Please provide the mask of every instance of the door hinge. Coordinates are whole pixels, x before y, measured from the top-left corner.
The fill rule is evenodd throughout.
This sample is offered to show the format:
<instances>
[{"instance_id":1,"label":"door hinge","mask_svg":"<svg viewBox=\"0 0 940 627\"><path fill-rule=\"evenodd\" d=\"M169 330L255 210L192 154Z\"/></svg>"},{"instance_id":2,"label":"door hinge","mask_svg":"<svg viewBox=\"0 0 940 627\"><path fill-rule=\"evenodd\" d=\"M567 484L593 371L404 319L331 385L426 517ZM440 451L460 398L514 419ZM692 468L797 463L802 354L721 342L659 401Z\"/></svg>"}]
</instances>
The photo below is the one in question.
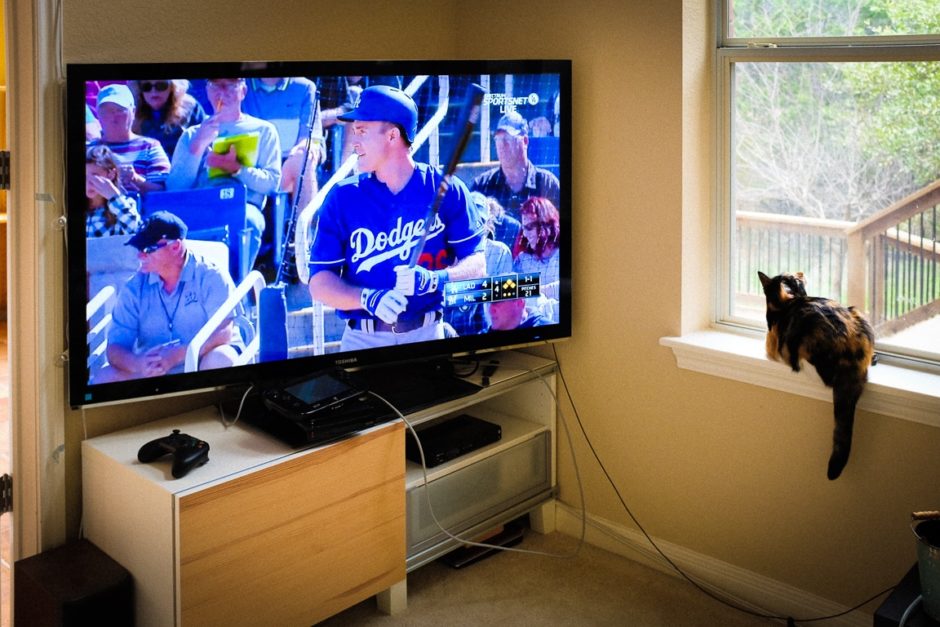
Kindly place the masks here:
<instances>
[{"instance_id":1,"label":"door hinge","mask_svg":"<svg viewBox=\"0 0 940 627\"><path fill-rule=\"evenodd\" d=\"M12 476L8 474L3 474L0 478L0 514L11 512L13 508L13 485Z\"/></svg>"},{"instance_id":2,"label":"door hinge","mask_svg":"<svg viewBox=\"0 0 940 627\"><path fill-rule=\"evenodd\" d=\"M0 190L10 190L11 178L10 152L5 150L0 151Z\"/></svg>"}]
</instances>

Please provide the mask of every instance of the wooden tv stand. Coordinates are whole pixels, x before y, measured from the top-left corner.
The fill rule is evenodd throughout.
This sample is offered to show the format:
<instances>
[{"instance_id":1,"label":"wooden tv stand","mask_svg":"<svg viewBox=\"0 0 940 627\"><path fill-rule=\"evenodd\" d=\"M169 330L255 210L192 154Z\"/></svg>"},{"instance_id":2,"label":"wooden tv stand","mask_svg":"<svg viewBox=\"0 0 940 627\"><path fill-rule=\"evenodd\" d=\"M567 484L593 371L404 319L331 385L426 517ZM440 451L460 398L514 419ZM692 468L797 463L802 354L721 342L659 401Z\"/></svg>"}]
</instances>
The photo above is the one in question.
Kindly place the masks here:
<instances>
[{"instance_id":1,"label":"wooden tv stand","mask_svg":"<svg viewBox=\"0 0 940 627\"><path fill-rule=\"evenodd\" d=\"M430 522L421 466L404 460L405 423L398 419L329 445L297 450L243 422L225 429L215 409L210 407L83 441L83 523L85 536L133 574L138 625L258 624L311 625L376 594L380 609L393 614L406 608L406 573L459 546ZM553 530L554 448L554 362L520 353L499 353L482 359L501 361L488 386L478 393L407 416L413 425L467 412L502 425L503 438L498 442L428 470L433 512L448 530L470 537L529 512L534 529ZM210 443L209 463L173 480L170 457L145 465L135 459L140 445L170 433L174 428Z\"/></svg>"}]
</instances>

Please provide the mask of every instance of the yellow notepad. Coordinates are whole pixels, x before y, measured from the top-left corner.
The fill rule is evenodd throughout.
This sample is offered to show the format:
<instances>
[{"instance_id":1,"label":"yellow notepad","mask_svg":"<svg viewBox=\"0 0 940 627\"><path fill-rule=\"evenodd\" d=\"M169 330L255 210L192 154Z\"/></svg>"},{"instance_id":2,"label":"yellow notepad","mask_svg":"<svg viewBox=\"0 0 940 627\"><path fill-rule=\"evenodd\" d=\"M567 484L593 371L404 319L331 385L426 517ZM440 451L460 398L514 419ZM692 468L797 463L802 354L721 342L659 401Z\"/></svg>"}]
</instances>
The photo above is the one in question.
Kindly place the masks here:
<instances>
[{"instance_id":1,"label":"yellow notepad","mask_svg":"<svg viewBox=\"0 0 940 627\"><path fill-rule=\"evenodd\" d=\"M255 133L249 133L216 138L212 145L212 151L218 154L223 154L227 153L232 145L235 145L237 160L243 166L252 167L256 165L258 154L259 134ZM210 167L208 173L209 179L226 176L229 176L229 173L219 168Z\"/></svg>"}]
</instances>

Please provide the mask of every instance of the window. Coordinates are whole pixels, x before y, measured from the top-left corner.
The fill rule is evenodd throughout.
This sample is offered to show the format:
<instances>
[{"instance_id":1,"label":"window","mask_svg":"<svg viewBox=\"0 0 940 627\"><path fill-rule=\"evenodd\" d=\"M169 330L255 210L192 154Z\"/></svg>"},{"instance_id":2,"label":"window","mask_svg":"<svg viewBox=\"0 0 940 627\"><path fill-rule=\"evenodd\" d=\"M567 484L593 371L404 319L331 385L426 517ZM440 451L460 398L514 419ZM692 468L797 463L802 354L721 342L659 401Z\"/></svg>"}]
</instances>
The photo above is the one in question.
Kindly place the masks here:
<instances>
[{"instance_id":1,"label":"window","mask_svg":"<svg viewBox=\"0 0 940 627\"><path fill-rule=\"evenodd\" d=\"M718 197L720 232L721 284L718 317L722 323L757 328L764 326L764 299L756 273L803 272L811 294L829 297L864 309L876 329L879 352L940 364L940 4L934 0L722 0L718 57L720 176Z\"/></svg>"}]
</instances>

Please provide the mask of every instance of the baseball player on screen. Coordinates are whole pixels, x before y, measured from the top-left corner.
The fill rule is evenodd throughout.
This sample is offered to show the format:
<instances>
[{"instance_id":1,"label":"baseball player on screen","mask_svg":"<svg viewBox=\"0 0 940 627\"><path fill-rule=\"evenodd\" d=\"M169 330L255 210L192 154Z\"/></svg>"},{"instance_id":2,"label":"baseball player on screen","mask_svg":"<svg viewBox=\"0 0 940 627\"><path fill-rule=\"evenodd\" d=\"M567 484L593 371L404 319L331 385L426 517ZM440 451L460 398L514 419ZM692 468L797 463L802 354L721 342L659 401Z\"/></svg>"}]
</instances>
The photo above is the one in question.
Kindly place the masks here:
<instances>
[{"instance_id":1,"label":"baseball player on screen","mask_svg":"<svg viewBox=\"0 0 940 627\"><path fill-rule=\"evenodd\" d=\"M363 90L357 108L339 117L347 126L358 161L359 175L346 179L332 189L318 212L309 265L310 272L309 289L313 299L335 308L348 321L340 345L344 351L445 338L442 316L444 285L449 281L465 280L484 276L483 226L472 207L467 188L457 179L448 189L432 222L417 264L412 267L409 262L414 246L420 246L426 218L441 183L442 174L430 165L413 161L410 148L417 131L418 109L409 95L395 87L375 86Z\"/></svg>"}]
</instances>

